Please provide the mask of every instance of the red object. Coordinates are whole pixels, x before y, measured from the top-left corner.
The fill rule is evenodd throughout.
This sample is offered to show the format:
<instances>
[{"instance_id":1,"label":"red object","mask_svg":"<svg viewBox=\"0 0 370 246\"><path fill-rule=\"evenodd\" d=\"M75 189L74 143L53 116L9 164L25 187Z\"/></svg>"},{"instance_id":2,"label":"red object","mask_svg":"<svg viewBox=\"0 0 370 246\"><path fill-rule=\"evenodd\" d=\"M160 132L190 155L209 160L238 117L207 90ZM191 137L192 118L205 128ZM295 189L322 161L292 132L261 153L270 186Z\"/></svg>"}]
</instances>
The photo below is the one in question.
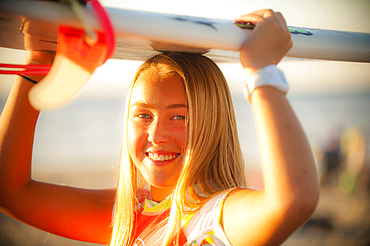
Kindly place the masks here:
<instances>
[{"instance_id":1,"label":"red object","mask_svg":"<svg viewBox=\"0 0 370 246\"><path fill-rule=\"evenodd\" d=\"M84 37L85 33L83 29L77 29L71 28L64 26L59 26L58 39L57 55L65 56L91 73L101 64L102 64L106 56L107 48L105 44L105 35L101 33L98 33L98 41L93 45L88 45L85 41Z\"/></svg>"},{"instance_id":2,"label":"red object","mask_svg":"<svg viewBox=\"0 0 370 246\"><path fill-rule=\"evenodd\" d=\"M0 74L8 74L27 75L43 75L48 73L51 67L51 65L25 65L7 64L0 64L0 68L4 68L9 69L9 70L0 70ZM26 69L24 70L10 70L11 69Z\"/></svg>"},{"instance_id":3,"label":"red object","mask_svg":"<svg viewBox=\"0 0 370 246\"><path fill-rule=\"evenodd\" d=\"M65 56L69 58L88 70L88 71L92 73L96 67L104 63L108 59L112 57L114 52L115 42L114 30L109 17L107 13L97 0L89 0L93 8L96 13L103 28L104 33L98 33L98 41L96 44L89 46L84 40L84 30L80 29L75 29L63 26L59 26L57 53L61 52ZM5 68L8 70L0 70L0 74L34 75L44 75L48 73L51 67L50 65L26 65L4 64L0 64L0 68ZM60 44L67 41L68 45ZM102 55L98 53L102 51ZM20 70L14 70L16 69L22 69Z\"/></svg>"},{"instance_id":4,"label":"red object","mask_svg":"<svg viewBox=\"0 0 370 246\"><path fill-rule=\"evenodd\" d=\"M91 3L93 8L97 14L100 22L103 28L106 40L107 52L106 57L103 63L108 59L112 57L114 52L115 42L114 30L111 22L109 16L105 10L100 4L97 0L90 0Z\"/></svg>"}]
</instances>

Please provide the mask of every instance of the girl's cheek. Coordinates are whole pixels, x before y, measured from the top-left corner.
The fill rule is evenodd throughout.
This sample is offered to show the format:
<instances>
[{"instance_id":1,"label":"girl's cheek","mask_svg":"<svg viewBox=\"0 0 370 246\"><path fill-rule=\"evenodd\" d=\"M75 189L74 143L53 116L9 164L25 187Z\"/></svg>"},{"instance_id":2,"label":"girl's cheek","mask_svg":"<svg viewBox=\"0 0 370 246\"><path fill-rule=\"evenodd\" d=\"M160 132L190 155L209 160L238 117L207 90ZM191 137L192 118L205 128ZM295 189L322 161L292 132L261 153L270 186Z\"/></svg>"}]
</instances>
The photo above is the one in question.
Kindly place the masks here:
<instances>
[{"instance_id":1,"label":"girl's cheek","mask_svg":"<svg viewBox=\"0 0 370 246\"><path fill-rule=\"evenodd\" d=\"M144 129L143 129L140 127L136 126L132 126L128 128L128 133L130 142L138 142L144 137L145 133Z\"/></svg>"},{"instance_id":2,"label":"girl's cheek","mask_svg":"<svg viewBox=\"0 0 370 246\"><path fill-rule=\"evenodd\" d=\"M145 146L147 138L145 132L141 129L137 127L133 126L135 127L129 127L128 130L128 141L129 145L128 147L131 157L136 165L137 165L139 160L140 162L143 157L142 154L143 149Z\"/></svg>"},{"instance_id":3,"label":"girl's cheek","mask_svg":"<svg viewBox=\"0 0 370 246\"><path fill-rule=\"evenodd\" d=\"M188 128L183 126L184 127L173 128L172 134L173 138L182 149L185 149L187 146L188 132Z\"/></svg>"},{"instance_id":4,"label":"girl's cheek","mask_svg":"<svg viewBox=\"0 0 370 246\"><path fill-rule=\"evenodd\" d=\"M128 146L131 157L134 157L135 155L136 138L135 135L136 137L136 135L132 127L128 127Z\"/></svg>"},{"instance_id":5,"label":"girl's cheek","mask_svg":"<svg viewBox=\"0 0 370 246\"><path fill-rule=\"evenodd\" d=\"M134 145L132 146L130 146L130 148L134 147L139 143L141 138L142 138L143 132L138 126L134 124L130 124L128 127L128 138L130 145Z\"/></svg>"}]
</instances>

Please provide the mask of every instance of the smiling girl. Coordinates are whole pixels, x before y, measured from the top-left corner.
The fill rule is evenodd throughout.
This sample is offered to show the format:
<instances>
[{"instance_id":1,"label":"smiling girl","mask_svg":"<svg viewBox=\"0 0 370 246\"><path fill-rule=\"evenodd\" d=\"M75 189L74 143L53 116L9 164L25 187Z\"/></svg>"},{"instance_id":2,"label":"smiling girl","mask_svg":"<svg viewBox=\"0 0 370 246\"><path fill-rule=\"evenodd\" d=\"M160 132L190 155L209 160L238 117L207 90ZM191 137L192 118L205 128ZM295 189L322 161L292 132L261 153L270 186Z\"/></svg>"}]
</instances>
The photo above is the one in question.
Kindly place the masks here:
<instances>
[{"instance_id":1,"label":"smiling girl","mask_svg":"<svg viewBox=\"0 0 370 246\"><path fill-rule=\"evenodd\" d=\"M117 245L280 245L313 214L318 198L318 186L314 161L305 135L285 95L288 88L284 77L276 66L292 45L289 32L284 19L280 13L269 10L261 10L235 19L240 23L252 23L256 25L251 35L241 49L240 57L246 76L245 88L247 97L253 107L260 147L264 189L259 191L248 189L246 185L243 160L238 138L232 101L226 81L216 64L204 56L196 54L164 53L151 58L140 67L130 87L126 105L125 124L117 189L99 190L89 190L43 183L31 179L31 165L34 130L39 113L29 105L27 95L32 85L21 77L17 78L1 116L0 143L0 209L14 218L46 231L69 238L90 242ZM27 52L27 64L50 64L54 56L36 52ZM38 81L40 77L31 78Z\"/></svg>"}]
</instances>

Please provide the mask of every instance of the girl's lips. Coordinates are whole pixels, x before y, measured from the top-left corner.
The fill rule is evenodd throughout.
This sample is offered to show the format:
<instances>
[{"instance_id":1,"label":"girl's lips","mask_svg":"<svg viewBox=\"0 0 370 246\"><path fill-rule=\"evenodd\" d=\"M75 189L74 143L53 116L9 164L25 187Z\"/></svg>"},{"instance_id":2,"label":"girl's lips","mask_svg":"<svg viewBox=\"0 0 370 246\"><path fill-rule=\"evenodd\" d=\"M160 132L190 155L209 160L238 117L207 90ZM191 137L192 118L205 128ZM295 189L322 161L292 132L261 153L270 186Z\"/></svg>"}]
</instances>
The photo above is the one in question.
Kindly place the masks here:
<instances>
[{"instance_id":1,"label":"girl's lips","mask_svg":"<svg viewBox=\"0 0 370 246\"><path fill-rule=\"evenodd\" d=\"M146 152L145 154L147 158L148 158L152 161L157 162L166 162L170 161L174 159L180 155L180 153L160 153Z\"/></svg>"},{"instance_id":2,"label":"girl's lips","mask_svg":"<svg viewBox=\"0 0 370 246\"><path fill-rule=\"evenodd\" d=\"M145 155L150 159L154 161L168 161L173 159L180 155L179 153L155 153L149 152Z\"/></svg>"}]
</instances>

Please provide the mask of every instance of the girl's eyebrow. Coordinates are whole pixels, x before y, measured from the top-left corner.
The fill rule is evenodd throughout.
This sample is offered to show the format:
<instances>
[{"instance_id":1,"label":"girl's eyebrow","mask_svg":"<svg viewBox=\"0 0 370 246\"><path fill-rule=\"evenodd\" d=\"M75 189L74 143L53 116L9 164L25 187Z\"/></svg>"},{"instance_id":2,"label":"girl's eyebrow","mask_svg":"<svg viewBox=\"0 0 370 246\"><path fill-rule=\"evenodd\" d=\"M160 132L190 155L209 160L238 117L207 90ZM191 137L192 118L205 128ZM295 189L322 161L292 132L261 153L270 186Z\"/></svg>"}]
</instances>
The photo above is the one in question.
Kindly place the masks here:
<instances>
[{"instance_id":1,"label":"girl's eyebrow","mask_svg":"<svg viewBox=\"0 0 370 246\"><path fill-rule=\"evenodd\" d=\"M181 108L188 108L187 105L183 104L172 104L167 106L166 105L166 109Z\"/></svg>"},{"instance_id":2,"label":"girl's eyebrow","mask_svg":"<svg viewBox=\"0 0 370 246\"><path fill-rule=\"evenodd\" d=\"M154 108L152 106L142 102L136 102L130 106L132 107L130 108L135 107L140 107L150 109ZM180 103L178 104L171 104L166 106L165 109L169 109L184 108L188 108L188 106L184 104Z\"/></svg>"},{"instance_id":3,"label":"girl's eyebrow","mask_svg":"<svg viewBox=\"0 0 370 246\"><path fill-rule=\"evenodd\" d=\"M135 102L135 103L131 105L131 108L135 107L150 108L151 108L148 104L141 102Z\"/></svg>"}]
</instances>

